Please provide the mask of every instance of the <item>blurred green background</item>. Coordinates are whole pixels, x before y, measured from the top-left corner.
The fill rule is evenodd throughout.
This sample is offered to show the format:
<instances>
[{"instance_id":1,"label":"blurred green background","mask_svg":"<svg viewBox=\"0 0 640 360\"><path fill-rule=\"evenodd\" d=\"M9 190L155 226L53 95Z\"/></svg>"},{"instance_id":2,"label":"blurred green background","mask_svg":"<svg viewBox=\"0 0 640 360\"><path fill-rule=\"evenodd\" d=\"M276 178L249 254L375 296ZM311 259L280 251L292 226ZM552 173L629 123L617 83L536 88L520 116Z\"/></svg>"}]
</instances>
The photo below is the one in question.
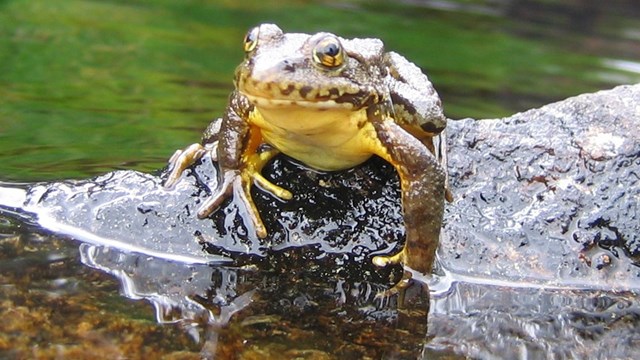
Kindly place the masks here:
<instances>
[{"instance_id":1,"label":"blurred green background","mask_svg":"<svg viewBox=\"0 0 640 360\"><path fill-rule=\"evenodd\" d=\"M301 32L331 31L345 37L375 37L383 40L387 48L399 52L425 70L443 99L446 114L452 118L487 118L500 117L582 93L640 81L640 6L633 1L533 1L515 0L403 1L275 1L135 0L0 0L0 181L31 181L86 177L121 168L149 171L162 167L174 150L197 141L210 120L221 115L232 86L233 69L242 60L242 37L249 27L264 22L275 22L286 31Z\"/></svg>"}]
</instances>

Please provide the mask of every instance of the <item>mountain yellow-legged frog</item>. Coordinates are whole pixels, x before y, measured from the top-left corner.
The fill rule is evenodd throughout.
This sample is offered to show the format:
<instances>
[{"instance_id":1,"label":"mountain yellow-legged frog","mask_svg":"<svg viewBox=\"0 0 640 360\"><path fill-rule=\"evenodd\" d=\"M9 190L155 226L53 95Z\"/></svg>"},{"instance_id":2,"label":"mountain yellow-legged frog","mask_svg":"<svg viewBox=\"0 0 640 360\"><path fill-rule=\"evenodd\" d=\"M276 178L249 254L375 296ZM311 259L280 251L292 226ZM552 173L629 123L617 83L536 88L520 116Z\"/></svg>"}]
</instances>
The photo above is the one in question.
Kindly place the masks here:
<instances>
[{"instance_id":1,"label":"mountain yellow-legged frog","mask_svg":"<svg viewBox=\"0 0 640 360\"><path fill-rule=\"evenodd\" d=\"M372 261L379 266L400 262L416 271L429 274L433 265L442 222L445 198L451 197L446 189L446 152L444 138L446 122L439 97L427 77L419 68L397 53L385 51L379 39L346 39L324 32L315 34L285 33L274 24L264 24L249 30L244 40L245 59L237 68L235 74L235 88L222 118L211 123L204 133L202 143L177 151L170 161L170 173L164 186L172 186L180 177L182 172L209 151L219 163L222 176L219 187L198 209L198 216L205 219L230 195L239 196L249 212L253 227L260 238L268 234L249 192L253 183L283 199L292 199L292 193L270 182L261 175L261 169L272 157L281 152L315 169L329 171L348 169L362 163L375 154L393 165L400 177L406 237L406 242L402 252L392 256L375 256Z\"/></svg>"}]
</instances>

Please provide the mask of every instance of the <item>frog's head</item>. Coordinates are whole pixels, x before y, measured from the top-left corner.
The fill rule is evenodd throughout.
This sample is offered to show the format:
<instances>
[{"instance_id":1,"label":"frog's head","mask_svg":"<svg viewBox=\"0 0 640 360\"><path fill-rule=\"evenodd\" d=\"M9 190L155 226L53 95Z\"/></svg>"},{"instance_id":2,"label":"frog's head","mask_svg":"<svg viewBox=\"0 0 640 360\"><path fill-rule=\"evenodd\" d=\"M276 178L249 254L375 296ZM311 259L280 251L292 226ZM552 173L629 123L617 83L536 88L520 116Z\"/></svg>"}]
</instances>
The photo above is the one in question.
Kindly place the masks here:
<instances>
[{"instance_id":1,"label":"frog's head","mask_svg":"<svg viewBox=\"0 0 640 360\"><path fill-rule=\"evenodd\" d=\"M359 39L347 40L329 33L319 33L312 35L293 33L286 34L274 24L264 24L254 28L247 33L244 40L245 59L236 70L235 82L237 90L244 95L256 106L262 108L303 107L321 109L331 109L338 108L348 110L360 109L381 101L384 91L385 67L380 65L384 51L382 41L375 39Z\"/></svg>"}]
</instances>

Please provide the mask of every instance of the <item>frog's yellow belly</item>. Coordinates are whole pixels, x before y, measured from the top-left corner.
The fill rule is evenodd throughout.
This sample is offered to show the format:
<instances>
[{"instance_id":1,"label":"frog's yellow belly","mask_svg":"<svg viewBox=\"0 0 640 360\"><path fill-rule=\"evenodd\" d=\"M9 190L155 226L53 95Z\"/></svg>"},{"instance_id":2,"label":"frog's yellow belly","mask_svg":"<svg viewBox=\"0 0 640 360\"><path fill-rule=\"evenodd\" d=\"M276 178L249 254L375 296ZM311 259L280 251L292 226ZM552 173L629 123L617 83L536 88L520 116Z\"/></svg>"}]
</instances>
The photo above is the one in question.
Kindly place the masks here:
<instances>
[{"instance_id":1,"label":"frog's yellow belly","mask_svg":"<svg viewBox=\"0 0 640 360\"><path fill-rule=\"evenodd\" d=\"M280 137L273 138L269 132L262 132L266 142L275 147L283 153L313 168L320 170L331 171L347 169L355 166L367 160L373 154L369 153L347 151L341 147L330 147L318 145L305 141L305 138L290 138L284 139Z\"/></svg>"},{"instance_id":2,"label":"frog's yellow belly","mask_svg":"<svg viewBox=\"0 0 640 360\"><path fill-rule=\"evenodd\" d=\"M295 107L289 108L261 109L252 113L249 120L253 125L258 126L265 141L283 153L315 169L328 171L341 170L353 167L367 160L372 154L372 144L377 141L374 129L367 120L365 110L354 111L343 109L336 109L320 110L316 108Z\"/></svg>"}]
</instances>

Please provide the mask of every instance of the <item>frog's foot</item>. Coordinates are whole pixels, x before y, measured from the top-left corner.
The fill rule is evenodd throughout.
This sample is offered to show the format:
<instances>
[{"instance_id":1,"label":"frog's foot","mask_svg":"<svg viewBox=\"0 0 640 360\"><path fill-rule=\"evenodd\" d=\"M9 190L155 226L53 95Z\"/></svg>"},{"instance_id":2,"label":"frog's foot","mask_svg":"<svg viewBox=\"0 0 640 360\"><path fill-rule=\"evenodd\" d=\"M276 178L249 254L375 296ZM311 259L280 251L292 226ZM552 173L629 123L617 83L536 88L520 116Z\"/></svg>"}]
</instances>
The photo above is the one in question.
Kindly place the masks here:
<instances>
[{"instance_id":1,"label":"frog's foot","mask_svg":"<svg viewBox=\"0 0 640 360\"><path fill-rule=\"evenodd\" d=\"M262 168L266 165L267 162L280 152L274 149L270 149L256 154L252 154L246 161L247 166L245 170L246 176L254 181L258 186L277 197L283 200L290 200L293 196L291 192L283 188L272 183L261 175Z\"/></svg>"},{"instance_id":2,"label":"frog's foot","mask_svg":"<svg viewBox=\"0 0 640 360\"><path fill-rule=\"evenodd\" d=\"M405 263L406 255L406 246L402 251L394 255L390 256L375 256L372 260L373 264L380 267L384 267L393 264L399 264L397 263L403 264Z\"/></svg>"},{"instance_id":3,"label":"frog's foot","mask_svg":"<svg viewBox=\"0 0 640 360\"><path fill-rule=\"evenodd\" d=\"M246 156L243 162L245 166L240 170L228 170L224 172L222 182L215 193L204 202L199 209L197 214L199 218L205 218L218 208L227 197L232 194L242 202L248 213L247 215L251 221L258 237L263 238L267 236L267 231L260 217L259 213L250 193L251 187L254 183L278 197L284 200L292 199L291 192L272 183L260 174L262 167L278 152L274 150Z\"/></svg>"},{"instance_id":4,"label":"frog's foot","mask_svg":"<svg viewBox=\"0 0 640 360\"><path fill-rule=\"evenodd\" d=\"M164 184L164 188L169 188L175 184L181 176L185 169L191 166L205 154L207 150L200 143L195 143L182 150L177 150L169 160L169 164L170 172Z\"/></svg>"}]
</instances>

